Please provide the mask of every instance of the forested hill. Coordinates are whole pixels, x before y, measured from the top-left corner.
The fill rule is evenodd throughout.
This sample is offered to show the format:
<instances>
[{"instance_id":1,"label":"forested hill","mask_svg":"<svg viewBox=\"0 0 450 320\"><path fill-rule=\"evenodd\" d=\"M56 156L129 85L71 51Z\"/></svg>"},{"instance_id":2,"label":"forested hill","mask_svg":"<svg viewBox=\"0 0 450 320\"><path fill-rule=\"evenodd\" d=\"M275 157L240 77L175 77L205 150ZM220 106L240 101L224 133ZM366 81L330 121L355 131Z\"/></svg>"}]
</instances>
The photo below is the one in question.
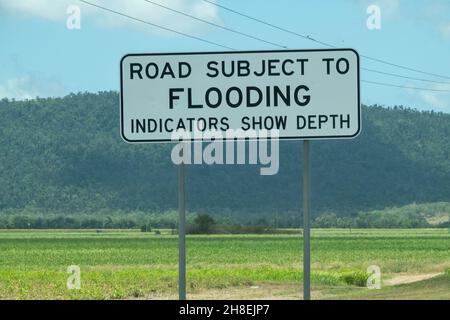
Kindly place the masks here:
<instances>
[{"instance_id":1,"label":"forested hill","mask_svg":"<svg viewBox=\"0 0 450 320\"><path fill-rule=\"evenodd\" d=\"M171 163L170 152L173 145L167 144L130 145L123 142L119 135L119 98L117 92L105 92L97 94L73 94L62 98L25 101L0 100L0 158L0 210L31 207L63 213L90 212L101 210L145 211L158 212L176 208L176 167ZM348 214L364 209L373 209L419 202L450 201L450 114L419 112L402 108L389 109L373 106L363 108L363 129L361 135L354 140L315 141L311 142L312 160L312 204L315 213L332 212ZM298 211L301 206L301 141L281 141L280 172L273 176L259 176L259 166L251 165L188 166L188 208L192 211L202 212L243 213Z\"/></svg>"}]
</instances>

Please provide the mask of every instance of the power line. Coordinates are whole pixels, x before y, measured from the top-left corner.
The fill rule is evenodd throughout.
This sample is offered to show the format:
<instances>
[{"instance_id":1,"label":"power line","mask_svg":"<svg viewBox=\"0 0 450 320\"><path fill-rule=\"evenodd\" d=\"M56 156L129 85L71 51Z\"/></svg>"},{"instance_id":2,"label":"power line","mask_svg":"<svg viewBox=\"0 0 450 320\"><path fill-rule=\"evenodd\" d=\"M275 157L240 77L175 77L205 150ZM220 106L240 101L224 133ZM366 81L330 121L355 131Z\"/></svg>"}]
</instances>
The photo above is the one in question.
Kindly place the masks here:
<instances>
[{"instance_id":1,"label":"power line","mask_svg":"<svg viewBox=\"0 0 450 320\"><path fill-rule=\"evenodd\" d=\"M178 10L172 8L150 0L143 0L149 3L154 5L165 9L201 22L206 24L211 25L224 30L253 39L282 48L287 49L287 46L281 45L249 34L217 24L213 22L203 19L197 17ZM428 82L444 84L448 84L450 83L430 80L418 78L410 77L397 74L380 71L367 68L360 68L363 70L370 72L387 75L394 77L403 78L421 81ZM309 40L318 41L310 37L295 33L297 35ZM331 45L320 42L319 43L332 47ZM264 21L258 20L256 21L260 22L265 23ZM280 29L287 32L290 30ZM278 28L277 26L271 25L272 26ZM253 17L245 16L251 18Z\"/></svg>"},{"instance_id":2,"label":"power line","mask_svg":"<svg viewBox=\"0 0 450 320\"><path fill-rule=\"evenodd\" d=\"M444 92L450 92L450 90L442 89L437 89L427 88L417 87L405 86L380 82L365 80L361 80L361 82L365 83L378 85L383 86L393 87L405 89L419 90L424 91Z\"/></svg>"},{"instance_id":3,"label":"power line","mask_svg":"<svg viewBox=\"0 0 450 320\"><path fill-rule=\"evenodd\" d=\"M183 36L210 44L230 50L235 50L235 49L218 43L216 42L195 36L163 26L147 21L116 11L109 8L105 7L83 0L77 0L87 5L89 5L103 10L112 13L125 17L129 19L143 23L163 30L178 34Z\"/></svg>"},{"instance_id":4,"label":"power line","mask_svg":"<svg viewBox=\"0 0 450 320\"><path fill-rule=\"evenodd\" d=\"M200 41L217 46L234 51L236 51L236 49L202 38L185 33L166 27L137 18L131 16L99 5L83 0L77 0L85 4L119 15L135 21L139 22L159 28L163 30L178 34L192 39ZM407 89L444 92L450 92L450 90L437 89L433 89L414 87L410 87L392 84L386 83L377 82L365 80L360 81L365 83L386 86ZM399 76L398 74L394 76Z\"/></svg>"},{"instance_id":5,"label":"power line","mask_svg":"<svg viewBox=\"0 0 450 320\"><path fill-rule=\"evenodd\" d=\"M268 22L248 15L238 11L211 1L207 0L203 0L203 1L215 6L223 9L246 18L257 22L268 26L279 30L285 32L289 33L296 36L312 41L331 48L335 48L336 47L332 45L315 39L308 35L304 35L291 30L287 29L281 27Z\"/></svg>"},{"instance_id":6,"label":"power line","mask_svg":"<svg viewBox=\"0 0 450 320\"><path fill-rule=\"evenodd\" d=\"M207 20L205 20L189 14L172 8L153 1L147 0L143 0L149 3L154 5L176 13L207 24L233 33L253 39L261 42L282 48L286 49L287 47L283 45L274 42L268 41L263 39L243 32L223 26Z\"/></svg>"},{"instance_id":7,"label":"power line","mask_svg":"<svg viewBox=\"0 0 450 320\"><path fill-rule=\"evenodd\" d=\"M251 16L230 8L216 3L209 0L202 0L205 2L233 13L246 18L257 22L276 29L311 41L315 42L324 46L332 48L337 48L333 45L316 39L308 35L301 34L291 30L287 29L257 18ZM397 64L384 60L361 54L361 57L380 63L411 71L424 74L431 76L450 80L449 76L442 75L421 70Z\"/></svg>"},{"instance_id":8,"label":"power line","mask_svg":"<svg viewBox=\"0 0 450 320\"><path fill-rule=\"evenodd\" d=\"M419 81L428 82L432 83L441 84L450 85L450 82L444 82L431 80L427 79L412 77L401 75L393 73L385 72L368 68L362 67L361 66L361 70L365 70L366 71L380 74L387 75L394 77L409 79Z\"/></svg>"},{"instance_id":9,"label":"power line","mask_svg":"<svg viewBox=\"0 0 450 320\"><path fill-rule=\"evenodd\" d=\"M403 69L419 73L444 79L449 79L450 81L450 77L448 76L432 73L404 66L393 63L383 60L364 55L361 54L361 57L374 61L388 65Z\"/></svg>"}]
</instances>

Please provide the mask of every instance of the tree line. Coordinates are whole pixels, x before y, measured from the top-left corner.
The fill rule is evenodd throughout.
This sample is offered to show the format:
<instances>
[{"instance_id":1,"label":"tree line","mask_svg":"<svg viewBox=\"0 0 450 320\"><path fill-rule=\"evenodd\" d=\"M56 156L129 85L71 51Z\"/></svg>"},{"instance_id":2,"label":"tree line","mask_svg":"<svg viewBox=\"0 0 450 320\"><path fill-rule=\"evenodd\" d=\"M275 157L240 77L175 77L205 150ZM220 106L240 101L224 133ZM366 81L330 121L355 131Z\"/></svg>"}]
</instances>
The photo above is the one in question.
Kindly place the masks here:
<instances>
[{"instance_id":1,"label":"tree line","mask_svg":"<svg viewBox=\"0 0 450 320\"><path fill-rule=\"evenodd\" d=\"M62 98L37 99L26 101L0 100L0 182L0 210L3 225L12 223L7 210L19 212L32 208L33 225L61 225L60 218L37 219L36 212L56 213L66 219L66 225L91 226L103 226L104 220L100 212L121 212L124 220L134 212L160 214L177 209L177 182L176 169L170 159L171 144L130 145L123 142L119 134L118 92L71 94ZM362 107L362 133L355 140L311 141L312 211L318 225L338 224L345 225L359 213L417 203L450 202L450 114L420 111L400 106L390 108L374 105ZM301 221L302 167L301 141L280 141L280 171L275 176L259 176L259 166L224 165L220 166L192 165L187 167L187 206L190 211L222 216L240 223L247 223L265 218L270 225L300 225ZM115 226L131 224L117 219ZM375 218L367 225L380 225ZM24 225L18 217L14 225Z\"/></svg>"}]
</instances>

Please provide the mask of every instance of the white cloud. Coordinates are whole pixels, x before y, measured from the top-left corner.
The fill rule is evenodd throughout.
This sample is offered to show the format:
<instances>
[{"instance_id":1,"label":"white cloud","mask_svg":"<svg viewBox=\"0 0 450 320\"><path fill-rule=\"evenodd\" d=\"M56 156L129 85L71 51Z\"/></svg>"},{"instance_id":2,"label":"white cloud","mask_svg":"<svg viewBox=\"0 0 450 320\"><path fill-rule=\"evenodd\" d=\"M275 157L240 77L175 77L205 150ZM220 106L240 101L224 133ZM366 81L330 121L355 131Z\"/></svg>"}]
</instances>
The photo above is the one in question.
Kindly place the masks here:
<instances>
[{"instance_id":1,"label":"white cloud","mask_svg":"<svg viewBox=\"0 0 450 320\"><path fill-rule=\"evenodd\" d=\"M411 4L412 1L392 0L353 0L353 2L363 6L376 5L380 7L382 19L402 19L407 20L413 23L417 26L423 26L428 25L433 27L433 28L447 39L450 39L450 1L446 0L421 1L417 3Z\"/></svg>"},{"instance_id":2,"label":"white cloud","mask_svg":"<svg viewBox=\"0 0 450 320\"><path fill-rule=\"evenodd\" d=\"M433 110L443 112L450 113L450 84L442 83L437 83L430 86L421 85L420 87L426 87L433 90L442 90L440 91L434 91L411 89L406 89L405 91L410 99L415 102L411 106L417 107L421 110ZM419 87L418 83L411 82L403 84L407 87Z\"/></svg>"},{"instance_id":3,"label":"white cloud","mask_svg":"<svg viewBox=\"0 0 450 320\"><path fill-rule=\"evenodd\" d=\"M72 0L0 0L0 6L15 14L25 17L37 17L53 21L65 21L69 15L66 12L69 5L78 5L81 9L81 19L93 19L100 25L104 27L115 27L130 24L136 25L137 23L109 12ZM143 0L87 0L90 2L140 19L170 27L184 32L204 29L207 25L154 5ZM216 23L220 23L217 7L211 5L200 0L152 0L163 5Z\"/></svg>"},{"instance_id":4,"label":"white cloud","mask_svg":"<svg viewBox=\"0 0 450 320\"><path fill-rule=\"evenodd\" d=\"M18 78L14 78L6 80L7 81L0 85L0 99L7 98L19 100L32 99L38 97L51 97L60 96L64 95L65 90L63 85L60 82L53 79L42 79L42 77L38 78L34 76L27 75Z\"/></svg>"},{"instance_id":5,"label":"white cloud","mask_svg":"<svg viewBox=\"0 0 450 320\"><path fill-rule=\"evenodd\" d=\"M69 1L65 1L33 0L13 1L15 0L0 0L0 6L4 7L14 13L23 15L24 16L36 16L42 18L53 20L63 19L65 16L65 12Z\"/></svg>"},{"instance_id":6,"label":"white cloud","mask_svg":"<svg viewBox=\"0 0 450 320\"><path fill-rule=\"evenodd\" d=\"M421 10L421 14L420 18L423 20L429 21L434 28L438 32L446 38L450 40L450 2L447 0L435 0L433 1L425 1L424 4L423 10Z\"/></svg>"},{"instance_id":7,"label":"white cloud","mask_svg":"<svg viewBox=\"0 0 450 320\"><path fill-rule=\"evenodd\" d=\"M446 24L442 24L440 28L439 29L444 36L448 38L450 38L450 22Z\"/></svg>"},{"instance_id":8,"label":"white cloud","mask_svg":"<svg viewBox=\"0 0 450 320\"><path fill-rule=\"evenodd\" d=\"M400 0L380 0L376 2L378 2L382 11L382 14L390 16L394 15L399 11L400 7Z\"/></svg>"},{"instance_id":9,"label":"white cloud","mask_svg":"<svg viewBox=\"0 0 450 320\"><path fill-rule=\"evenodd\" d=\"M418 93L422 101L428 106L436 110L441 111L450 112L450 92L426 91L422 91ZM436 84L432 89L441 90L450 90L450 84L446 85L447 84Z\"/></svg>"}]
</instances>

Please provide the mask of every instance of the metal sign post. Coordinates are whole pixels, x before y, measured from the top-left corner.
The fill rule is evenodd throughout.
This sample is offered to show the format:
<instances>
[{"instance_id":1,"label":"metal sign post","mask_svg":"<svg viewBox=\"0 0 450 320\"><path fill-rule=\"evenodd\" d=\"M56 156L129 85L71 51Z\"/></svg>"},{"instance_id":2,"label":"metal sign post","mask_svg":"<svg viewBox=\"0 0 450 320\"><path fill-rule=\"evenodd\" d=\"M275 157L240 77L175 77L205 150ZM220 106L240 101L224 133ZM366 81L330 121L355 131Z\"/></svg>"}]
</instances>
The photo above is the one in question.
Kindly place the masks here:
<instances>
[{"instance_id":1,"label":"metal sign post","mask_svg":"<svg viewBox=\"0 0 450 320\"><path fill-rule=\"evenodd\" d=\"M310 147L309 140L304 140L303 143L303 294L304 300L311 300L310 285Z\"/></svg>"},{"instance_id":2,"label":"metal sign post","mask_svg":"<svg viewBox=\"0 0 450 320\"><path fill-rule=\"evenodd\" d=\"M186 227L185 202L186 204L185 193L185 165L183 161L182 163L178 165L178 198L179 220L178 230L179 246L179 300L186 300L186 243L185 245L186 232L185 225Z\"/></svg>"}]
</instances>

